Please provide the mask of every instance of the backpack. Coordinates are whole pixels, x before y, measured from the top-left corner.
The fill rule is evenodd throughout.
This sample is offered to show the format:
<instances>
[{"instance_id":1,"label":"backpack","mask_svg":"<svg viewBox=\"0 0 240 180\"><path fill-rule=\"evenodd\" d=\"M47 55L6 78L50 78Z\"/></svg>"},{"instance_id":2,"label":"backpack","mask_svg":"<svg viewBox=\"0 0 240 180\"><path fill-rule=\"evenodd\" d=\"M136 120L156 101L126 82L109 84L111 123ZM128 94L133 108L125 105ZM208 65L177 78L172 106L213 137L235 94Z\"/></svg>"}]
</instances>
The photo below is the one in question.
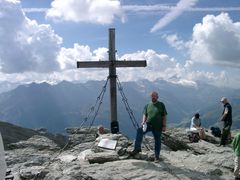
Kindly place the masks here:
<instances>
[{"instance_id":1,"label":"backpack","mask_svg":"<svg viewBox=\"0 0 240 180\"><path fill-rule=\"evenodd\" d=\"M200 139L199 133L197 132L192 132L187 136L189 137L189 141L192 143L197 143Z\"/></svg>"},{"instance_id":2,"label":"backpack","mask_svg":"<svg viewBox=\"0 0 240 180\"><path fill-rule=\"evenodd\" d=\"M216 137L221 137L221 131L219 127L213 127L209 128L211 129L211 134L215 136Z\"/></svg>"}]
</instances>

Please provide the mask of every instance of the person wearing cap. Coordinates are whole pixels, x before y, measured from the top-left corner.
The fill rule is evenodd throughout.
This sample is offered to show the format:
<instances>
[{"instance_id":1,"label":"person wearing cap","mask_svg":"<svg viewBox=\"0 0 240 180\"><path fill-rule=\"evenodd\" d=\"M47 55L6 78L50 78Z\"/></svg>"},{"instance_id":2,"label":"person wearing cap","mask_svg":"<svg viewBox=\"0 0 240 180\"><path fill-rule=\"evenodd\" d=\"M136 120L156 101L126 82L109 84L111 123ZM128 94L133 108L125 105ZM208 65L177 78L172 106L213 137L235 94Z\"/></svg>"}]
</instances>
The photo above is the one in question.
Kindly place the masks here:
<instances>
[{"instance_id":1,"label":"person wearing cap","mask_svg":"<svg viewBox=\"0 0 240 180\"><path fill-rule=\"evenodd\" d=\"M232 108L227 98L222 96L221 101L223 104L224 108L222 114L221 118L220 116L220 121L223 121L223 126L221 138L220 145L225 146L227 142L228 136L229 138L232 122Z\"/></svg>"},{"instance_id":2,"label":"person wearing cap","mask_svg":"<svg viewBox=\"0 0 240 180\"><path fill-rule=\"evenodd\" d=\"M166 131L166 122L167 112L164 103L158 101L158 93L156 92L152 92L151 95L151 102L147 104L144 108L142 121L141 125L143 126L139 128L138 128L135 141L134 149L130 154L134 156L135 155L140 152L141 152L141 145L143 137L143 135L150 131L152 132L155 142L155 162L159 162L160 160L161 140L161 136L162 132ZM146 127L146 129L144 128L143 127ZM147 126L144 125L147 124Z\"/></svg>"}]
</instances>

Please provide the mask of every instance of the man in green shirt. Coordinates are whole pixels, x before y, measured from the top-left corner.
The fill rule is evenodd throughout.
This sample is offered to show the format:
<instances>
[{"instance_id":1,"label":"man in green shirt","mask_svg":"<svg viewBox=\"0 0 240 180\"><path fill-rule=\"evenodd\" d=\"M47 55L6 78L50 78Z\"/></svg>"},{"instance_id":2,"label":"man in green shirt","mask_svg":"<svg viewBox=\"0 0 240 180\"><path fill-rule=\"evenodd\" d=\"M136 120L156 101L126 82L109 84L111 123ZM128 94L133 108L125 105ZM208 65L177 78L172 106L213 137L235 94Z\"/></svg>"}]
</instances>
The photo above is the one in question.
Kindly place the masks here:
<instances>
[{"instance_id":1,"label":"man in green shirt","mask_svg":"<svg viewBox=\"0 0 240 180\"><path fill-rule=\"evenodd\" d=\"M234 138L234 139L232 143L233 149L236 156L235 159L235 163L234 172L235 180L240 180L240 133L238 133Z\"/></svg>"},{"instance_id":2,"label":"man in green shirt","mask_svg":"<svg viewBox=\"0 0 240 180\"><path fill-rule=\"evenodd\" d=\"M135 143L134 149L131 153L131 155L134 155L140 152L141 152L141 145L143 137L143 135L150 131L152 131L153 137L154 135L155 145L155 162L157 162L161 159L159 159L161 147L161 135L166 129L166 122L167 112L165 106L162 102L158 101L158 93L156 92L152 92L151 95L151 102L144 107L143 116L141 125L143 126L139 128L138 127Z\"/></svg>"}]
</instances>

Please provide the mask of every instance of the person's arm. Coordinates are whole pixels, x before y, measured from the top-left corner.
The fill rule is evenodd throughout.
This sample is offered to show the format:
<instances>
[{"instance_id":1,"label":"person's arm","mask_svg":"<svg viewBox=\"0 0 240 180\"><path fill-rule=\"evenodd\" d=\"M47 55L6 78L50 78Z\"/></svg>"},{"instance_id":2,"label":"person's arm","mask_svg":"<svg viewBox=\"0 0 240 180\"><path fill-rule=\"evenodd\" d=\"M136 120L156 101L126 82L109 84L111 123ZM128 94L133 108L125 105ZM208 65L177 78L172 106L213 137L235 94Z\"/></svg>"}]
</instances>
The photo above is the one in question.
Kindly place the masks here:
<instances>
[{"instance_id":1,"label":"person's arm","mask_svg":"<svg viewBox=\"0 0 240 180\"><path fill-rule=\"evenodd\" d=\"M197 129L200 129L202 127L195 125L197 124L193 124L193 127Z\"/></svg>"},{"instance_id":2,"label":"person's arm","mask_svg":"<svg viewBox=\"0 0 240 180\"><path fill-rule=\"evenodd\" d=\"M143 114L142 122L141 125L145 124L147 120L147 118L145 114Z\"/></svg>"},{"instance_id":3,"label":"person's arm","mask_svg":"<svg viewBox=\"0 0 240 180\"><path fill-rule=\"evenodd\" d=\"M228 108L226 107L223 114L220 119L220 121L224 121L224 120L228 113Z\"/></svg>"},{"instance_id":4,"label":"person's arm","mask_svg":"<svg viewBox=\"0 0 240 180\"><path fill-rule=\"evenodd\" d=\"M148 105L149 104L145 105L143 112L142 122L141 125L145 124L147 120L147 111Z\"/></svg>"},{"instance_id":5,"label":"person's arm","mask_svg":"<svg viewBox=\"0 0 240 180\"><path fill-rule=\"evenodd\" d=\"M166 131L166 125L167 115L165 115L162 117L163 121L163 125L162 130L163 132Z\"/></svg>"},{"instance_id":6,"label":"person's arm","mask_svg":"<svg viewBox=\"0 0 240 180\"><path fill-rule=\"evenodd\" d=\"M197 127L194 123L193 126L193 127L197 129L198 127L198 125Z\"/></svg>"},{"instance_id":7,"label":"person's arm","mask_svg":"<svg viewBox=\"0 0 240 180\"><path fill-rule=\"evenodd\" d=\"M162 115L162 124L163 128L162 126L162 131L165 132L166 130L166 126L167 116L167 112L164 104L162 102L164 113Z\"/></svg>"},{"instance_id":8,"label":"person's arm","mask_svg":"<svg viewBox=\"0 0 240 180\"><path fill-rule=\"evenodd\" d=\"M198 129L198 126L196 124L197 119L194 117L193 116L191 120L192 126L192 127Z\"/></svg>"}]
</instances>

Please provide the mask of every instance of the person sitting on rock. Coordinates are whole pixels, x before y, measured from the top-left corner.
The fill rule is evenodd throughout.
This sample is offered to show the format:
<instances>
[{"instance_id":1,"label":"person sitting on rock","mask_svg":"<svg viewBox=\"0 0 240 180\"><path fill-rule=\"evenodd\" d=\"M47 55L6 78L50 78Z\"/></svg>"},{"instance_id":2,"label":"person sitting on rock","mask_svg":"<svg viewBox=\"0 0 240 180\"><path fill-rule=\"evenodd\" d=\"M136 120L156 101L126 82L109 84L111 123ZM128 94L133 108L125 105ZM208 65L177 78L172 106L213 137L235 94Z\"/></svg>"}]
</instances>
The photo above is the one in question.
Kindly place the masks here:
<instances>
[{"instance_id":1,"label":"person sitting on rock","mask_svg":"<svg viewBox=\"0 0 240 180\"><path fill-rule=\"evenodd\" d=\"M235 154L235 163L234 172L235 180L240 180L240 133L238 133L234 138L232 142L232 146Z\"/></svg>"},{"instance_id":2,"label":"person sitting on rock","mask_svg":"<svg viewBox=\"0 0 240 180\"><path fill-rule=\"evenodd\" d=\"M104 128L101 124L100 126L99 124L97 134L96 133L96 138L97 138L101 135L106 133Z\"/></svg>"},{"instance_id":3,"label":"person sitting on rock","mask_svg":"<svg viewBox=\"0 0 240 180\"><path fill-rule=\"evenodd\" d=\"M200 115L201 114L197 113L192 117L191 121L190 130L190 132L198 132L199 134L200 139L205 139L205 131L203 127L201 126L201 122Z\"/></svg>"}]
</instances>

